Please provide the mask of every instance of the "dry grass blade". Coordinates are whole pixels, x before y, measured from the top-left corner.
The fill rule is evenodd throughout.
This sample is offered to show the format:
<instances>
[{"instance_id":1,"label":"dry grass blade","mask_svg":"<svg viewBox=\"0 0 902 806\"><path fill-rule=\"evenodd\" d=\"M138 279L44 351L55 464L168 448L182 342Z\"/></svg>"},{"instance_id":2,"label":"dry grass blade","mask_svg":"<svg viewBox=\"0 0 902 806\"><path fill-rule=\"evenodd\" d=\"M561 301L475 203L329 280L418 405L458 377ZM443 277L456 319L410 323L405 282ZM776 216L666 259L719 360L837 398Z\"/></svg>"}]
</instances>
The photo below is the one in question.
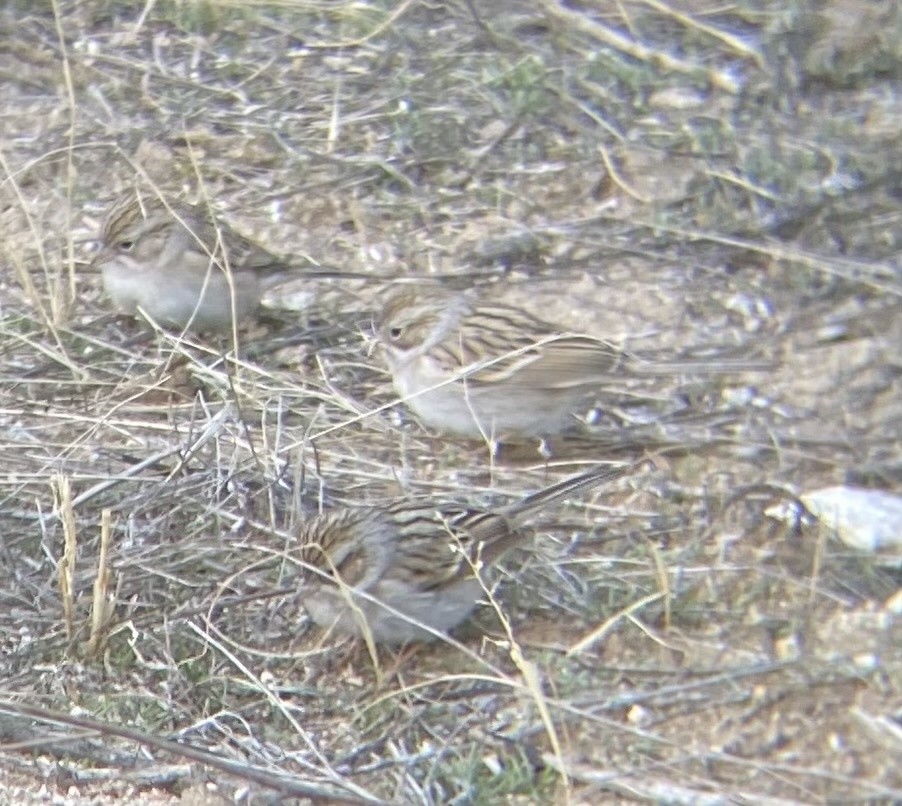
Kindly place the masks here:
<instances>
[{"instance_id":1,"label":"dry grass blade","mask_svg":"<svg viewBox=\"0 0 902 806\"><path fill-rule=\"evenodd\" d=\"M677 58L665 52L648 47L639 42L634 41L582 13L567 8L554 0L543 0L542 6L548 15L577 30L584 31L600 42L641 61L646 61L665 71L672 71L694 76L703 76L719 89L732 93L738 92L739 88L735 77L724 71L713 69L706 69Z\"/></svg>"},{"instance_id":2,"label":"dry grass blade","mask_svg":"<svg viewBox=\"0 0 902 806\"><path fill-rule=\"evenodd\" d=\"M641 781L624 781L622 773L616 770L599 770L577 765L562 765L558 759L549 755L545 759L549 764L597 790L612 792L621 796L642 801L663 802L680 806L722 806L726 803L757 799L754 793L738 791L728 792L721 791L709 792L702 788L693 788L676 786L669 780L663 778L655 779L645 774ZM779 798L767 800L775 806L802 806L806 801Z\"/></svg>"},{"instance_id":3,"label":"dry grass blade","mask_svg":"<svg viewBox=\"0 0 902 806\"><path fill-rule=\"evenodd\" d=\"M644 4L655 10L672 17L686 27L700 31L724 43L732 50L745 58L751 59L759 69L763 69L765 65L764 57L760 51L738 37L725 30L702 23L696 18L678 10L660 0L639 0Z\"/></svg>"},{"instance_id":4,"label":"dry grass blade","mask_svg":"<svg viewBox=\"0 0 902 806\"><path fill-rule=\"evenodd\" d=\"M621 619L629 617L633 613L650 604L666 598L666 594L662 592L656 592L633 602L624 610L613 615L578 641L567 651L567 655L577 655L592 647L606 638L616 626Z\"/></svg>"},{"instance_id":5,"label":"dry grass blade","mask_svg":"<svg viewBox=\"0 0 902 806\"><path fill-rule=\"evenodd\" d=\"M102 651L114 615L115 603L114 592L111 588L110 552L111 536L111 513L109 509L104 509L101 514L101 527L100 548L96 576L93 589L90 633L86 649L86 656L97 659Z\"/></svg>"},{"instance_id":6,"label":"dry grass blade","mask_svg":"<svg viewBox=\"0 0 902 806\"><path fill-rule=\"evenodd\" d=\"M52 480L55 502L55 512L62 525L64 539L63 552L58 562L58 583L63 612L67 638L71 642L75 633L75 613L73 584L78 542L75 518L69 479L62 475L57 475Z\"/></svg>"}]
</instances>

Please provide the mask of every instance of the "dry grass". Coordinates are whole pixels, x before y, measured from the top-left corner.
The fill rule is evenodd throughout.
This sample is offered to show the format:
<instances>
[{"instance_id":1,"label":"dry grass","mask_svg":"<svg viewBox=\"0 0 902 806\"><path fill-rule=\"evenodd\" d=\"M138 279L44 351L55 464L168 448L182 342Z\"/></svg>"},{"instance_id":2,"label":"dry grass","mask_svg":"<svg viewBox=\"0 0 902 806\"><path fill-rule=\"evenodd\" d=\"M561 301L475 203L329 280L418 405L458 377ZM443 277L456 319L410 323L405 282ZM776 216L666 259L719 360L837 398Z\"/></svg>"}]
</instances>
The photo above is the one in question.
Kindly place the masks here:
<instances>
[{"instance_id":1,"label":"dry grass","mask_svg":"<svg viewBox=\"0 0 902 806\"><path fill-rule=\"evenodd\" d=\"M889 600L900 578L809 528L799 532L766 519L764 509L788 491L844 481L900 490L900 103L900 14L890 4L810 3L501 3L147 2L87 2L7 5L0 14L2 233L0 516L4 766L17 775L19 804L49 785L88 803L118 796L163 803L210 780L222 796L260 802L272 787L293 795L407 803L901 800L902 634ZM723 344L776 360L774 373L724 382L624 390L580 436L559 441L547 466L529 446L509 446L494 460L485 446L433 439L401 410L364 337L384 281L300 288L274 320L228 345L147 332L111 319L87 263L104 200L139 177L171 195L207 199L228 221L274 250L365 273L449 273L575 328L659 350ZM310 627L293 585L293 526L322 508L418 493L500 505L590 461L648 457L647 471L540 518L535 543L507 559L474 623L409 658L347 650Z\"/></svg>"}]
</instances>

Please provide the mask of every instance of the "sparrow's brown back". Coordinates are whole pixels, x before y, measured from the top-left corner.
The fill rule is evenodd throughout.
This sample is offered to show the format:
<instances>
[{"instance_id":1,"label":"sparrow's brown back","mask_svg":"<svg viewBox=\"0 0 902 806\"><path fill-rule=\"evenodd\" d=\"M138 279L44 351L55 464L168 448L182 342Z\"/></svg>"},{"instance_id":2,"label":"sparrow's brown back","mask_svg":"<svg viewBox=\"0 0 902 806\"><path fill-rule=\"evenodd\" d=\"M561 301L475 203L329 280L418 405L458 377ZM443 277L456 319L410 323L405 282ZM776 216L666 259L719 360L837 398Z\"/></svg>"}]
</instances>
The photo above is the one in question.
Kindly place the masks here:
<instances>
[{"instance_id":1,"label":"sparrow's brown back","mask_svg":"<svg viewBox=\"0 0 902 806\"><path fill-rule=\"evenodd\" d=\"M714 356L702 359L662 360L633 355L611 342L586 334L572 333L516 307L481 299L434 284L403 288L392 295L384 306L377 330L380 340L391 351L429 356L450 377L463 375L472 389L487 387L521 388L530 392L574 389L616 383L629 374L652 376L680 374L724 374L772 369L772 362L753 359Z\"/></svg>"},{"instance_id":2,"label":"sparrow's brown back","mask_svg":"<svg viewBox=\"0 0 902 806\"><path fill-rule=\"evenodd\" d=\"M142 241L146 241L156 234L170 236L174 233L183 233L187 244L196 245L199 250L207 253L216 260L226 261L230 269L237 272L247 270L261 277L283 273L288 266L285 262L237 232L228 225L215 219L209 207L178 202L167 202L156 196L140 194L132 190L121 194L109 207L101 226L101 239L106 249L128 253Z\"/></svg>"},{"instance_id":3,"label":"sparrow's brown back","mask_svg":"<svg viewBox=\"0 0 902 806\"><path fill-rule=\"evenodd\" d=\"M402 580L413 589L427 591L454 585L464 578L472 578L475 564L491 565L524 537L522 526L531 513L571 495L624 476L630 468L605 466L565 479L496 512L450 503L401 499L384 505L345 508L325 513L304 525L299 536L303 560L323 572L338 575L344 583L359 590L369 590L389 576Z\"/></svg>"}]
</instances>

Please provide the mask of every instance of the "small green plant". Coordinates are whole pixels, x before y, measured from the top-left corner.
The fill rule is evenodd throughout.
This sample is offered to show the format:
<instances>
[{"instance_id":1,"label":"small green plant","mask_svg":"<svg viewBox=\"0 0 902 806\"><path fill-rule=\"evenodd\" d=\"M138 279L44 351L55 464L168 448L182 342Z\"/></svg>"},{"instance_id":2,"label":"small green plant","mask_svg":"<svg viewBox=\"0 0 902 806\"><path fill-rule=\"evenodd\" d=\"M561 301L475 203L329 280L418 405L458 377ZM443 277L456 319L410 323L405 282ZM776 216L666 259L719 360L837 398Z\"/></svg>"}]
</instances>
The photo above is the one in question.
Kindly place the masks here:
<instances>
[{"instance_id":1,"label":"small green plant","mask_svg":"<svg viewBox=\"0 0 902 806\"><path fill-rule=\"evenodd\" d=\"M528 797L531 803L553 803L554 788L558 779L557 773L544 766L536 766L522 747L516 747L508 754L501 755L488 751L481 745L475 745L467 755L456 759L448 764L445 785L457 794L459 803L463 800L475 806L499 803L504 798L517 795Z\"/></svg>"},{"instance_id":2,"label":"small green plant","mask_svg":"<svg viewBox=\"0 0 902 806\"><path fill-rule=\"evenodd\" d=\"M530 54L494 75L487 76L486 85L494 89L501 95L505 107L510 107L518 116L539 115L548 110L551 103L552 96L548 89L548 71L540 55Z\"/></svg>"}]
</instances>

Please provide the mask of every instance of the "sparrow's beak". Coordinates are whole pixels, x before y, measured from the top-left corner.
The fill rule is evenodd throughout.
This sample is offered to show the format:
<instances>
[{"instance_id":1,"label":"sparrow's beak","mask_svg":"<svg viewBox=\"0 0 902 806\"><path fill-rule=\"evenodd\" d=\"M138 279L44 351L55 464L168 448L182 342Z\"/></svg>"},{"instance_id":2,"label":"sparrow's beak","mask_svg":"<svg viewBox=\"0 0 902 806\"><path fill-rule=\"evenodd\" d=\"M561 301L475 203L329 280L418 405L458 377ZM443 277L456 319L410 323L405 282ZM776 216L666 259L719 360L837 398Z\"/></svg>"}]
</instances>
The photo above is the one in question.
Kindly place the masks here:
<instances>
[{"instance_id":1,"label":"sparrow's beak","mask_svg":"<svg viewBox=\"0 0 902 806\"><path fill-rule=\"evenodd\" d=\"M102 265L110 260L114 254L113 251L102 245L88 265L88 270L98 270Z\"/></svg>"},{"instance_id":2,"label":"sparrow's beak","mask_svg":"<svg viewBox=\"0 0 902 806\"><path fill-rule=\"evenodd\" d=\"M384 346L379 338L378 333L374 322L371 322L369 331L361 331L361 334L366 344L366 354L367 358L370 358L376 349L384 349Z\"/></svg>"}]
</instances>

